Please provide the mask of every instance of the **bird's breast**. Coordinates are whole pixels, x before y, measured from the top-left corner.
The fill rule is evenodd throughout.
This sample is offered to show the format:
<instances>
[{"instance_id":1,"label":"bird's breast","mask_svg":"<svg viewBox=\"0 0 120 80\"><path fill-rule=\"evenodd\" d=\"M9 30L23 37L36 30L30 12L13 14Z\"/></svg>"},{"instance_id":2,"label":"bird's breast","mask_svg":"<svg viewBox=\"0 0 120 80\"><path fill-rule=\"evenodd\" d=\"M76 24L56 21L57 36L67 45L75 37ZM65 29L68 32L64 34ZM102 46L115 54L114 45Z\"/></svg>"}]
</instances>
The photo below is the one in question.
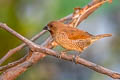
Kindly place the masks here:
<instances>
[{"instance_id":1,"label":"bird's breast","mask_svg":"<svg viewBox=\"0 0 120 80\"><path fill-rule=\"evenodd\" d=\"M60 45L65 48L69 50L73 50L80 51L80 52L89 45L90 42L88 41L87 43L86 40L71 40L67 37L69 36L63 32L64 33L60 32L62 33L58 33L54 36L54 40Z\"/></svg>"}]
</instances>

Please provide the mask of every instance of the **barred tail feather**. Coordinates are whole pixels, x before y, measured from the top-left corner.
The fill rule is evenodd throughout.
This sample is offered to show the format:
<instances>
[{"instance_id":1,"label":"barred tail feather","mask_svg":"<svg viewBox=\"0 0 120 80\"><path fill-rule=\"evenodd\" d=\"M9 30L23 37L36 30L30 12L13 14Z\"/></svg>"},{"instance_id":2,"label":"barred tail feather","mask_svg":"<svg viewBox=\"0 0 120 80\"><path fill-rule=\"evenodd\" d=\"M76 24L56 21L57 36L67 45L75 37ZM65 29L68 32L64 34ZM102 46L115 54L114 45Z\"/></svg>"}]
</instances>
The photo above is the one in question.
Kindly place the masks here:
<instances>
[{"instance_id":1,"label":"barred tail feather","mask_svg":"<svg viewBox=\"0 0 120 80\"><path fill-rule=\"evenodd\" d=\"M97 35L92 38L92 40L93 42L102 38L107 37L111 37L113 35L111 34L100 34L102 35Z\"/></svg>"}]
</instances>

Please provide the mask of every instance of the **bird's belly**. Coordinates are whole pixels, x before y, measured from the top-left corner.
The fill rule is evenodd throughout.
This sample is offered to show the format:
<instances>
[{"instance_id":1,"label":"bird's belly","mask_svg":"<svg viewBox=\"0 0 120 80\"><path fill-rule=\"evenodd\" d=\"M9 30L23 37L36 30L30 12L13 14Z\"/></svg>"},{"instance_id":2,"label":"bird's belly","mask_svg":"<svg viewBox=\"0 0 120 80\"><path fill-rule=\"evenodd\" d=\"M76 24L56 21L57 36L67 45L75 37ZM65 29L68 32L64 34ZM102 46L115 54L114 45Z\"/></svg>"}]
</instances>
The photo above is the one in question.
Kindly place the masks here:
<instances>
[{"instance_id":1,"label":"bird's belly","mask_svg":"<svg viewBox=\"0 0 120 80\"><path fill-rule=\"evenodd\" d=\"M66 49L69 50L73 50L82 52L84 49L85 48L86 48L84 44L84 42L80 42L79 40L71 40L67 38L63 38L65 37L61 38L56 38L55 41L60 45Z\"/></svg>"}]
</instances>

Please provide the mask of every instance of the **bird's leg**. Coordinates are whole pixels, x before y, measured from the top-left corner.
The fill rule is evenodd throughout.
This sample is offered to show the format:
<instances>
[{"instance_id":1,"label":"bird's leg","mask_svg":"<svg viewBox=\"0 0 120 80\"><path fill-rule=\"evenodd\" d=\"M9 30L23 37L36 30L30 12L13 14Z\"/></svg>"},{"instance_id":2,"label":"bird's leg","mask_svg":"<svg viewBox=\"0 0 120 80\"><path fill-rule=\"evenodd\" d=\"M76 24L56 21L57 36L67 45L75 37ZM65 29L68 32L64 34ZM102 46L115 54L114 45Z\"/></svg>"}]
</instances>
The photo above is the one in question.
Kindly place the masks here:
<instances>
[{"instance_id":1,"label":"bird's leg","mask_svg":"<svg viewBox=\"0 0 120 80\"><path fill-rule=\"evenodd\" d=\"M66 49L64 50L61 52L60 51L59 58L61 59L62 54L63 55L68 51L70 51Z\"/></svg>"},{"instance_id":2,"label":"bird's leg","mask_svg":"<svg viewBox=\"0 0 120 80\"><path fill-rule=\"evenodd\" d=\"M74 61L76 65L77 63L77 58L79 58L81 53L80 51L79 53L74 55L73 59L73 63Z\"/></svg>"}]
</instances>

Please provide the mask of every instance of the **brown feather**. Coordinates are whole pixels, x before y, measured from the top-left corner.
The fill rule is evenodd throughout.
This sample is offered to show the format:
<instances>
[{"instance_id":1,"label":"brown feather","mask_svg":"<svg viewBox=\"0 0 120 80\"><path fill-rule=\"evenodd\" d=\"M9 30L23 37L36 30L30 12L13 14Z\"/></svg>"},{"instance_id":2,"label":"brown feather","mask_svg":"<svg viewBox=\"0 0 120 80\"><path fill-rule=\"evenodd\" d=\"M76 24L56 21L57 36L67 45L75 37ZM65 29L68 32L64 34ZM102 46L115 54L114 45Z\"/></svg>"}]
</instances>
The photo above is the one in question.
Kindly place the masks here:
<instances>
[{"instance_id":1,"label":"brown feather","mask_svg":"<svg viewBox=\"0 0 120 80\"><path fill-rule=\"evenodd\" d=\"M55 42L63 47L68 50L75 50L80 52L84 51L87 47L95 41L105 37L109 37L112 35L110 34L104 34L95 36L91 34L88 33L88 32L75 28L71 27L67 24L62 23L58 21L54 21L50 22L47 26L48 26L48 30L51 34L53 38L53 39Z\"/></svg>"},{"instance_id":2,"label":"brown feather","mask_svg":"<svg viewBox=\"0 0 120 80\"><path fill-rule=\"evenodd\" d=\"M82 30L76 29L78 28L68 27L70 28L66 27L63 29L64 33L65 31L68 36L68 38L72 40L85 39L91 38L93 35L89 34L89 33Z\"/></svg>"}]
</instances>

